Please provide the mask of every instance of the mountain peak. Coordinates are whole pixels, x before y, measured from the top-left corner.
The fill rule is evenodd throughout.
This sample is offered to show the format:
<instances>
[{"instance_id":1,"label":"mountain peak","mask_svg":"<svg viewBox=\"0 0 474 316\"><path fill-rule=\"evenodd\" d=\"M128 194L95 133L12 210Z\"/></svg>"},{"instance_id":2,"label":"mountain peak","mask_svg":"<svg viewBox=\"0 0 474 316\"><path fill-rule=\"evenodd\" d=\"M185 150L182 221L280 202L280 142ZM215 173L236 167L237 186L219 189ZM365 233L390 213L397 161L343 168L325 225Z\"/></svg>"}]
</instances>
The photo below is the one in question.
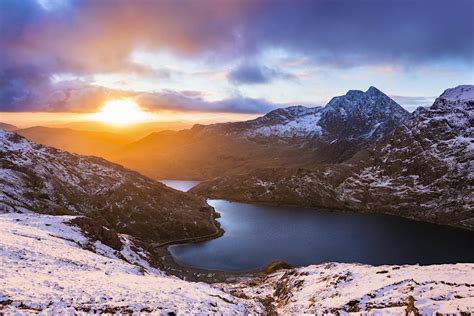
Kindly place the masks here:
<instances>
[{"instance_id":1,"label":"mountain peak","mask_svg":"<svg viewBox=\"0 0 474 316\"><path fill-rule=\"evenodd\" d=\"M474 101L474 85L459 85L459 86L445 90L443 93L439 98L444 99L450 101Z\"/></svg>"},{"instance_id":2,"label":"mountain peak","mask_svg":"<svg viewBox=\"0 0 474 316\"><path fill-rule=\"evenodd\" d=\"M385 95L382 91L373 86L370 86L366 92L364 93L371 95Z\"/></svg>"}]
</instances>

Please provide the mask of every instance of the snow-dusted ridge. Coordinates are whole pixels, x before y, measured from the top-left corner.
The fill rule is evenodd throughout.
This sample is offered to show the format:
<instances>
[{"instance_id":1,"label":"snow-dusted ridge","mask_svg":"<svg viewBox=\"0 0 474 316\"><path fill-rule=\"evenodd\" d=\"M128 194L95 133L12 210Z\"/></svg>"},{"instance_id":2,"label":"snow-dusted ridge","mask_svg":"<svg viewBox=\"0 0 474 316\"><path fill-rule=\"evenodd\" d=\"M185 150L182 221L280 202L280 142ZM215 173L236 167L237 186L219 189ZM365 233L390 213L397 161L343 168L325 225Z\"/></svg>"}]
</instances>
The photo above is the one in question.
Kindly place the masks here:
<instances>
[{"instance_id":1,"label":"snow-dusted ridge","mask_svg":"<svg viewBox=\"0 0 474 316\"><path fill-rule=\"evenodd\" d=\"M459 86L445 90L443 94L439 97L442 99L445 99L449 101L463 101L474 100L474 85L459 85Z\"/></svg>"},{"instance_id":2,"label":"snow-dusted ridge","mask_svg":"<svg viewBox=\"0 0 474 316\"><path fill-rule=\"evenodd\" d=\"M206 204L205 200L171 189L160 183L131 170L97 157L77 155L50 147L36 144L15 133L0 130L0 212L32 212L56 215L83 215L93 218L97 223L120 232L126 232L142 239L157 242L167 242L178 239L198 237L215 233L217 228L210 219L214 211Z\"/></svg>"},{"instance_id":3,"label":"snow-dusted ridge","mask_svg":"<svg viewBox=\"0 0 474 316\"><path fill-rule=\"evenodd\" d=\"M293 106L272 111L257 119L244 122L233 123L215 124L204 129L204 133L221 130L230 135L238 135L249 138L262 137L301 138L308 140L316 138L327 141L347 139L371 141L379 139L384 136L394 128L409 118L410 114L388 96L371 85L367 91L353 90L348 91L345 95L332 98L325 107L316 107Z\"/></svg>"}]
</instances>

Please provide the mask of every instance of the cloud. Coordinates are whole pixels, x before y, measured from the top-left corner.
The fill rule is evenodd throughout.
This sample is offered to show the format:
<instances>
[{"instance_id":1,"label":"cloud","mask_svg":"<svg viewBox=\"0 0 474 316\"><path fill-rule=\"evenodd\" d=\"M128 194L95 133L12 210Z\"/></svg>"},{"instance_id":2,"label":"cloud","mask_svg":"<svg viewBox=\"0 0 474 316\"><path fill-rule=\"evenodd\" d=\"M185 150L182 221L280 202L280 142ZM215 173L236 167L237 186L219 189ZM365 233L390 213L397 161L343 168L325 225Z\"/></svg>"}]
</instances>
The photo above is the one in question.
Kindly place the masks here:
<instances>
[{"instance_id":1,"label":"cloud","mask_svg":"<svg viewBox=\"0 0 474 316\"><path fill-rule=\"evenodd\" d=\"M474 33L471 15L474 5L471 0L446 1L442 0L421 1L401 0L386 0L382 6L377 0L360 1L346 0L301 0L296 3L286 0L166 1L124 1L64 0L65 4L56 9L46 10L34 0L2 0L0 5L1 43L8 61L12 61L36 63L48 63L51 67L68 68L78 71L93 70L113 70L130 64L130 53L138 47L153 50L168 48L186 57L211 51L216 58L224 59L255 55L267 48L282 48L303 53L320 62L343 67L350 65L364 63L372 64L387 61L418 62L449 58L472 62Z\"/></svg>"},{"instance_id":2,"label":"cloud","mask_svg":"<svg viewBox=\"0 0 474 316\"><path fill-rule=\"evenodd\" d=\"M398 103L404 106L404 108L408 110L408 111L412 111L421 106L425 107L433 105L434 100L438 97L434 96L408 96L390 95L390 97Z\"/></svg>"},{"instance_id":3,"label":"cloud","mask_svg":"<svg viewBox=\"0 0 474 316\"><path fill-rule=\"evenodd\" d=\"M246 113L265 113L279 107L277 105L262 99L247 98L245 97L239 96L217 101L207 101L202 98L202 93L195 92L191 93L188 91L180 92L167 90L160 93L142 93L136 96L136 99L142 107L151 111L162 110L192 111L213 112Z\"/></svg>"},{"instance_id":4,"label":"cloud","mask_svg":"<svg viewBox=\"0 0 474 316\"><path fill-rule=\"evenodd\" d=\"M236 84L263 84L272 82L275 79L279 78L293 80L297 78L291 74L278 69L274 69L254 63L255 64L247 64L245 63L240 65L231 71L227 76L230 81Z\"/></svg>"},{"instance_id":5,"label":"cloud","mask_svg":"<svg viewBox=\"0 0 474 316\"><path fill-rule=\"evenodd\" d=\"M446 1L442 0L421 1L403 0L387 0L382 2L374 0L355 1L351 0L300 0L296 2L287 0L128 1L65 0L61 1L1 0L0 6L0 110L57 108L59 104L45 105L51 93L61 102L62 87L55 88L48 80L53 74L70 73L76 76L87 76L99 73L131 73L143 76L156 76L165 80L171 76L168 68L152 69L146 65L136 64L130 57L135 50L159 51L165 49L182 58L193 59L209 55L210 63L227 65L238 60L255 60L267 50L281 49L299 56L300 60L288 60L289 63L317 64L335 68L387 65L406 67L452 62L474 69L474 21L471 16L474 8L473 0ZM266 67L261 64L242 64L228 73L227 79L236 84L263 84L279 78L290 78L286 71ZM229 103L213 104L214 108L226 105L233 109L252 108L251 101L248 107L234 107ZM73 88L78 104L83 94ZM84 86L84 95L90 94L90 86Z\"/></svg>"},{"instance_id":6,"label":"cloud","mask_svg":"<svg viewBox=\"0 0 474 316\"><path fill-rule=\"evenodd\" d=\"M166 90L159 92L142 92L114 89L94 85L89 82L80 80L68 80L53 84L46 85L40 89L29 89L24 87L21 82L12 82L9 89L12 96L0 95L1 98L9 97L9 102L0 104L0 112L42 111L47 112L95 112L107 101L112 99L129 98L138 102L143 109L151 112L163 110L205 112L246 113L265 113L278 107L278 105L262 99L249 98L238 96L216 101L204 100L205 93L198 91L178 91ZM41 91L41 93L31 93L26 91ZM16 94L23 97L17 97Z\"/></svg>"}]
</instances>

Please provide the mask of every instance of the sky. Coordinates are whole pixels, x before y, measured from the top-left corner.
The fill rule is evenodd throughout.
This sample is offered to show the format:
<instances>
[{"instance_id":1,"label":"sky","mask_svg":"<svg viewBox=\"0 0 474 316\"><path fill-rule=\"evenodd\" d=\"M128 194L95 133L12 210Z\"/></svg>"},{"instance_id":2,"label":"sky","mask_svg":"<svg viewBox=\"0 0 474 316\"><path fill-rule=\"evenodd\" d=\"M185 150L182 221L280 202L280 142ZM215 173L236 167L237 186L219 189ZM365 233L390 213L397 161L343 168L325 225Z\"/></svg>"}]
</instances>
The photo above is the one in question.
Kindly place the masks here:
<instances>
[{"instance_id":1,"label":"sky","mask_svg":"<svg viewBox=\"0 0 474 316\"><path fill-rule=\"evenodd\" d=\"M345 94L350 89L366 90L370 86L376 86L409 110L428 105L447 88L474 82L474 0L203 0L112 1L76 0L0 0L0 116L15 113L95 113L108 99L133 98L144 110L156 113L179 113L186 116L229 113L229 117L258 115L279 107L300 104L308 106L325 105L333 96Z\"/></svg>"}]
</instances>

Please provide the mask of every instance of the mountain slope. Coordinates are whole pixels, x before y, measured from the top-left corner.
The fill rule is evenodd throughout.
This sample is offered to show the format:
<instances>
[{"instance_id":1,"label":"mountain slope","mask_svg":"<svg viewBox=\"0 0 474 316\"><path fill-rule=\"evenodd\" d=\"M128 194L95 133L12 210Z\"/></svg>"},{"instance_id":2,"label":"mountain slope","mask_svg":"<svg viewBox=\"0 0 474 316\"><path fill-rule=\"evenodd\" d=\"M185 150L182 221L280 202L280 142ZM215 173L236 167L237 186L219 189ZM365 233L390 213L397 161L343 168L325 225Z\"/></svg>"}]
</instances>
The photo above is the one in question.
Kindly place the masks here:
<instances>
[{"instance_id":1,"label":"mountain slope","mask_svg":"<svg viewBox=\"0 0 474 316\"><path fill-rule=\"evenodd\" d=\"M265 298L270 301L280 315L408 315L418 315L454 314L469 315L474 312L474 283L473 264L436 265L426 266L411 265L397 266L370 266L358 264L326 263L277 272L258 280L253 279L248 281L235 284L225 284L220 287L231 293L238 293L243 297L254 298ZM413 313L406 313L410 306Z\"/></svg>"},{"instance_id":2,"label":"mountain slope","mask_svg":"<svg viewBox=\"0 0 474 316\"><path fill-rule=\"evenodd\" d=\"M214 211L203 199L177 191L128 169L96 157L87 157L73 154L31 142L17 134L0 130L0 212L34 212L48 214L61 214L84 215L94 219L97 223L122 233L126 233L145 240L157 242L166 242L171 240L204 236L216 233L216 228L213 222Z\"/></svg>"},{"instance_id":3,"label":"mountain slope","mask_svg":"<svg viewBox=\"0 0 474 316\"><path fill-rule=\"evenodd\" d=\"M196 125L192 129L176 132L156 133L124 148L113 160L156 178L206 179L227 174L245 173L252 169L262 167L312 167L321 163L332 163L345 161L357 152L389 134L393 129L409 119L410 114L378 89L371 87L365 92L352 90L343 96L333 98L325 107L310 108L299 106L277 109L257 119L243 122L222 123L209 125Z\"/></svg>"},{"instance_id":4,"label":"mountain slope","mask_svg":"<svg viewBox=\"0 0 474 316\"><path fill-rule=\"evenodd\" d=\"M67 128L54 128L39 126L27 128L14 131L34 142L75 153L87 155L92 155L106 157L111 153L121 148L132 141L133 139L127 136L104 132L96 132L75 130Z\"/></svg>"},{"instance_id":5,"label":"mountain slope","mask_svg":"<svg viewBox=\"0 0 474 316\"><path fill-rule=\"evenodd\" d=\"M471 229L474 229L474 192L473 188L474 172L474 130L474 99L471 95L474 86L461 86L446 91L438 98L430 109L417 111L416 115L380 142L366 150L360 152L346 163L337 165L328 165L310 169L260 169L244 175L224 177L200 184L190 191L212 197L271 203L276 203L366 211L381 212Z\"/></svg>"},{"instance_id":6,"label":"mountain slope","mask_svg":"<svg viewBox=\"0 0 474 316\"><path fill-rule=\"evenodd\" d=\"M0 229L2 235L0 245L0 315L39 313L50 315L96 314L136 314L141 313L166 314L224 313L229 315L262 313L263 307L257 301L238 298L203 283L186 282L175 277L167 276L162 272L147 265L147 252L135 245L128 235L119 235L125 247L119 252L97 241L92 244L94 251L90 251L90 240L79 230L68 223L74 216L55 216L32 214L0 214Z\"/></svg>"},{"instance_id":7,"label":"mountain slope","mask_svg":"<svg viewBox=\"0 0 474 316\"><path fill-rule=\"evenodd\" d=\"M0 129L2 129L8 131L12 131L18 129L18 127L14 125L9 124L1 122L0 123Z\"/></svg>"}]
</instances>

